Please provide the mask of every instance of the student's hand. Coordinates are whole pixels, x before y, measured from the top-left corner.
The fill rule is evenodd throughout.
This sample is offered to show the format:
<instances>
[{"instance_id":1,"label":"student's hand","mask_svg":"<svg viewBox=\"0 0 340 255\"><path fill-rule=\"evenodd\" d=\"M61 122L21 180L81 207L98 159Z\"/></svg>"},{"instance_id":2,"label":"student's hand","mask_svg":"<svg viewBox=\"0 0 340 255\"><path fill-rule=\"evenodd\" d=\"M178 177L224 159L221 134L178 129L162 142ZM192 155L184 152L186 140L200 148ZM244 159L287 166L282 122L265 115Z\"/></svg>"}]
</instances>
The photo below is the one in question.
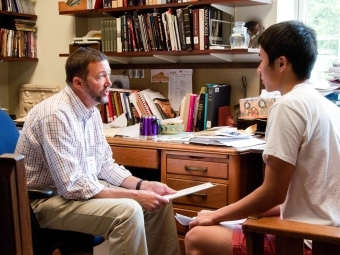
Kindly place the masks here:
<instances>
[{"instance_id":1,"label":"student's hand","mask_svg":"<svg viewBox=\"0 0 340 255\"><path fill-rule=\"evenodd\" d=\"M140 188L142 190L146 190L155 192L157 194L162 195L171 194L175 194L177 191L170 188L165 184L160 182L150 181L143 181Z\"/></svg>"},{"instance_id":2,"label":"student's hand","mask_svg":"<svg viewBox=\"0 0 340 255\"><path fill-rule=\"evenodd\" d=\"M197 216L193 221L189 223L189 229L190 229L196 226L207 226L219 224L220 223L215 222L213 217L214 211L205 210L201 210L203 211L198 212Z\"/></svg>"},{"instance_id":3,"label":"student's hand","mask_svg":"<svg viewBox=\"0 0 340 255\"><path fill-rule=\"evenodd\" d=\"M168 199L161 196L152 191L142 190L137 190L134 198L142 207L145 210L149 211L156 210L160 208L169 203L169 201Z\"/></svg>"}]
</instances>

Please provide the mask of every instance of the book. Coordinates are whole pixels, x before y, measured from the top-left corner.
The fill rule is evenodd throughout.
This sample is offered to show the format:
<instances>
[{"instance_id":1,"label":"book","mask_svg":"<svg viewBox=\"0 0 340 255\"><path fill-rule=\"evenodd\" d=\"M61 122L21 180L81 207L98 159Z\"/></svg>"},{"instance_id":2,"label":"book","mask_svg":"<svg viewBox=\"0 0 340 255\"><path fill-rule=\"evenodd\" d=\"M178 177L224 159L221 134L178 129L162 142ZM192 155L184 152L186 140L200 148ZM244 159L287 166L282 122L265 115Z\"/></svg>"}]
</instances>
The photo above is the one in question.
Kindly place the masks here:
<instances>
[{"instance_id":1,"label":"book","mask_svg":"<svg viewBox=\"0 0 340 255\"><path fill-rule=\"evenodd\" d=\"M117 48L117 52L122 52L122 45L121 28L121 17L117 17L116 20L116 32L117 36L116 41Z\"/></svg>"},{"instance_id":2,"label":"book","mask_svg":"<svg viewBox=\"0 0 340 255\"><path fill-rule=\"evenodd\" d=\"M139 92L143 97L149 108L151 112L151 115L155 115L157 118L161 120L169 118L176 117L175 111L172 108L169 100L164 97L160 92L156 92L149 89L146 89Z\"/></svg>"},{"instance_id":3,"label":"book","mask_svg":"<svg viewBox=\"0 0 340 255\"><path fill-rule=\"evenodd\" d=\"M199 50L200 48L199 31L199 9L193 9L192 12L192 30L193 36L192 34L193 42L193 49L195 50Z\"/></svg>"},{"instance_id":4,"label":"book","mask_svg":"<svg viewBox=\"0 0 340 255\"><path fill-rule=\"evenodd\" d=\"M210 6L208 7L208 11L209 29L208 27L209 33L209 41L208 43L209 47L213 45L220 44L222 44L222 23L217 20L222 20L222 11L214 7Z\"/></svg>"},{"instance_id":5,"label":"book","mask_svg":"<svg viewBox=\"0 0 340 255\"><path fill-rule=\"evenodd\" d=\"M136 44L137 51L144 51L144 45L143 45L141 32L139 19L138 17L137 10L134 10L133 13L133 24L135 36Z\"/></svg>"},{"instance_id":6,"label":"book","mask_svg":"<svg viewBox=\"0 0 340 255\"><path fill-rule=\"evenodd\" d=\"M208 89L216 84L206 84L205 89L204 98L205 96L204 100L204 104L203 111L204 109L203 116L203 130L206 130L207 128L207 118L208 102Z\"/></svg>"},{"instance_id":7,"label":"book","mask_svg":"<svg viewBox=\"0 0 340 255\"><path fill-rule=\"evenodd\" d=\"M208 88L208 99L207 108L206 129L214 127L218 125L218 108L224 106L230 106L230 102L231 86L223 84L222 85L218 84Z\"/></svg>"},{"instance_id":8,"label":"book","mask_svg":"<svg viewBox=\"0 0 340 255\"><path fill-rule=\"evenodd\" d=\"M333 101L337 101L340 100L340 93L336 93L332 92L332 93L325 95L326 98Z\"/></svg>"},{"instance_id":9,"label":"book","mask_svg":"<svg viewBox=\"0 0 340 255\"><path fill-rule=\"evenodd\" d=\"M201 8L199 10L199 40L198 38L199 42L199 48L200 50L204 50L204 10L205 9Z\"/></svg>"},{"instance_id":10,"label":"book","mask_svg":"<svg viewBox=\"0 0 340 255\"><path fill-rule=\"evenodd\" d=\"M196 103L197 94L191 94L190 97L188 113L187 127L186 132L193 132L194 113L195 111L195 101Z\"/></svg>"},{"instance_id":11,"label":"book","mask_svg":"<svg viewBox=\"0 0 340 255\"><path fill-rule=\"evenodd\" d=\"M184 31L186 48L187 50L191 50L193 49L192 42L192 33L191 16L191 9L187 8L182 8L183 17Z\"/></svg>"},{"instance_id":12,"label":"book","mask_svg":"<svg viewBox=\"0 0 340 255\"><path fill-rule=\"evenodd\" d=\"M187 50L186 40L184 24L184 18L183 9L179 8L180 9L176 9L177 24L179 37L179 41L181 48L181 50Z\"/></svg>"},{"instance_id":13,"label":"book","mask_svg":"<svg viewBox=\"0 0 340 255\"><path fill-rule=\"evenodd\" d=\"M204 130L204 115L205 97L205 87L204 85L201 89L200 93L198 97L199 98L198 101L197 113L195 129L193 130L196 132Z\"/></svg>"}]
</instances>

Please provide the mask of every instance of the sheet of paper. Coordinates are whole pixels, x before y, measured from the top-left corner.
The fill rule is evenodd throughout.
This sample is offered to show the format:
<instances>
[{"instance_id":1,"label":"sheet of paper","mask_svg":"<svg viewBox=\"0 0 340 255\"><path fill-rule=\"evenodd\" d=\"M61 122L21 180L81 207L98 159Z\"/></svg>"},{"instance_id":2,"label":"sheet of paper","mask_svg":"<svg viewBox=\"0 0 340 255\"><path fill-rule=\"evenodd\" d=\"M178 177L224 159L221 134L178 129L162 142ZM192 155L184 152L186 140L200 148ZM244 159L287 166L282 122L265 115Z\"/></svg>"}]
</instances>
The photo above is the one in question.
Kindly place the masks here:
<instances>
[{"instance_id":1,"label":"sheet of paper","mask_svg":"<svg viewBox=\"0 0 340 255\"><path fill-rule=\"evenodd\" d=\"M134 126L129 126L121 128L121 130L116 134L118 135L126 137L135 138L139 138L140 127L138 122L138 124L132 125Z\"/></svg>"},{"instance_id":2,"label":"sheet of paper","mask_svg":"<svg viewBox=\"0 0 340 255\"><path fill-rule=\"evenodd\" d=\"M179 223L185 226L188 226L190 222L194 220L196 218L194 217L190 217L176 213L175 217ZM232 227L234 225L241 224L247 219L239 219L241 220L227 221L221 222L220 225L227 227Z\"/></svg>"},{"instance_id":3,"label":"sheet of paper","mask_svg":"<svg viewBox=\"0 0 340 255\"><path fill-rule=\"evenodd\" d=\"M110 127L108 128L104 128L104 132L105 136L106 137L110 138L115 136L121 129L122 128L114 128Z\"/></svg>"},{"instance_id":4,"label":"sheet of paper","mask_svg":"<svg viewBox=\"0 0 340 255\"><path fill-rule=\"evenodd\" d=\"M165 195L162 197L165 197L169 199L170 200L177 198L193 193L210 188L214 186L212 183L208 182L208 183L201 184L199 185L184 189L177 191L177 193L173 194Z\"/></svg>"},{"instance_id":5,"label":"sheet of paper","mask_svg":"<svg viewBox=\"0 0 340 255\"><path fill-rule=\"evenodd\" d=\"M169 81L168 85L169 85L168 89L169 93L168 97L172 106L175 111L179 110L182 98L187 94L193 93L192 92L192 80L193 70L191 69L171 69L169 72Z\"/></svg>"}]
</instances>

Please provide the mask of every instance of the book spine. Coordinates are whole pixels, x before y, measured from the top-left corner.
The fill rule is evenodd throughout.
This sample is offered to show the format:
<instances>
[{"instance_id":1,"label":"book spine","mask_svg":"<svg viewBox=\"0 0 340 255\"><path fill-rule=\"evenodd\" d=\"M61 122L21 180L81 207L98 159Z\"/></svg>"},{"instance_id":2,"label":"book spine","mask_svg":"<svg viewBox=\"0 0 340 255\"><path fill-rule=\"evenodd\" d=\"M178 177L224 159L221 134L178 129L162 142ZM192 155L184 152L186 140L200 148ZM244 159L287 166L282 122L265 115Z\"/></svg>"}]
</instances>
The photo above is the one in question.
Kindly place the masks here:
<instances>
[{"instance_id":1,"label":"book spine","mask_svg":"<svg viewBox=\"0 0 340 255\"><path fill-rule=\"evenodd\" d=\"M164 31L166 43L166 48L169 52L170 51L172 50L170 34L169 22L167 18L167 14L165 13L163 13L161 14L162 20Z\"/></svg>"},{"instance_id":2,"label":"book spine","mask_svg":"<svg viewBox=\"0 0 340 255\"><path fill-rule=\"evenodd\" d=\"M122 44L121 29L121 17L117 17L116 20L117 37L117 52L122 52Z\"/></svg>"},{"instance_id":3,"label":"book spine","mask_svg":"<svg viewBox=\"0 0 340 255\"><path fill-rule=\"evenodd\" d=\"M132 17L130 14L127 14L126 17L127 21L128 39L128 44L129 52L138 51L136 44L134 32Z\"/></svg>"},{"instance_id":4,"label":"book spine","mask_svg":"<svg viewBox=\"0 0 340 255\"><path fill-rule=\"evenodd\" d=\"M116 18L114 18L110 21L112 22L111 27L112 25L112 39L111 39L113 44L112 46L112 50L113 52L117 52L117 22Z\"/></svg>"},{"instance_id":5,"label":"book spine","mask_svg":"<svg viewBox=\"0 0 340 255\"><path fill-rule=\"evenodd\" d=\"M159 35L159 29L157 29L156 24L158 22L155 22L155 18L153 14L150 14L149 18L150 20L151 28L153 36L153 40L155 45L155 50L161 50L160 40Z\"/></svg>"},{"instance_id":6,"label":"book spine","mask_svg":"<svg viewBox=\"0 0 340 255\"><path fill-rule=\"evenodd\" d=\"M192 19L193 43L193 48L194 50L198 50L200 49L199 32L199 9L193 9L192 12Z\"/></svg>"},{"instance_id":7,"label":"book spine","mask_svg":"<svg viewBox=\"0 0 340 255\"><path fill-rule=\"evenodd\" d=\"M204 7L204 49L209 49L209 11L208 7Z\"/></svg>"},{"instance_id":8,"label":"book spine","mask_svg":"<svg viewBox=\"0 0 340 255\"><path fill-rule=\"evenodd\" d=\"M199 50L204 50L204 9L202 8L200 9L199 10L199 40L198 38L199 42Z\"/></svg>"},{"instance_id":9,"label":"book spine","mask_svg":"<svg viewBox=\"0 0 340 255\"><path fill-rule=\"evenodd\" d=\"M180 39L181 50L187 50L185 34L184 22L183 9L182 10L181 8L176 10L177 21L178 23L178 28Z\"/></svg>"},{"instance_id":10,"label":"book spine","mask_svg":"<svg viewBox=\"0 0 340 255\"><path fill-rule=\"evenodd\" d=\"M151 23L150 17L153 16L149 13L144 16L147 26L147 30L150 42L152 47L152 51L156 51L157 49L155 43L157 42L155 42L152 28Z\"/></svg>"},{"instance_id":11,"label":"book spine","mask_svg":"<svg viewBox=\"0 0 340 255\"><path fill-rule=\"evenodd\" d=\"M107 102L108 111L107 122L109 123L113 121L114 119L114 112L112 98L112 93L109 93L108 98L108 104Z\"/></svg>"},{"instance_id":12,"label":"book spine","mask_svg":"<svg viewBox=\"0 0 340 255\"><path fill-rule=\"evenodd\" d=\"M206 124L206 128L208 129L213 127L212 123L213 111L213 103L214 87L209 87L208 90L208 96L207 111Z\"/></svg>"},{"instance_id":13,"label":"book spine","mask_svg":"<svg viewBox=\"0 0 340 255\"><path fill-rule=\"evenodd\" d=\"M204 113L205 97L205 93L200 93L199 98L198 106L197 111L197 118L196 122L195 129L194 131L196 132L204 130Z\"/></svg>"},{"instance_id":14,"label":"book spine","mask_svg":"<svg viewBox=\"0 0 340 255\"><path fill-rule=\"evenodd\" d=\"M159 29L160 41L161 45L163 50L167 50L167 44L166 40L165 33L164 25L162 19L161 14L157 12L156 15L157 20Z\"/></svg>"},{"instance_id":15,"label":"book spine","mask_svg":"<svg viewBox=\"0 0 340 255\"><path fill-rule=\"evenodd\" d=\"M222 44L222 23L217 20L222 20L222 11L217 9L217 8L210 6L209 9L209 30L211 27L211 31L209 31L209 46L211 45Z\"/></svg>"},{"instance_id":16,"label":"book spine","mask_svg":"<svg viewBox=\"0 0 340 255\"><path fill-rule=\"evenodd\" d=\"M187 50L192 50L192 33L191 20L190 15L191 9L187 8L182 8L183 16L184 31L185 37L185 42Z\"/></svg>"},{"instance_id":17,"label":"book spine","mask_svg":"<svg viewBox=\"0 0 340 255\"><path fill-rule=\"evenodd\" d=\"M136 44L138 49L138 51L144 51L144 46L142 40L140 25L137 12L136 10L134 11L133 12L133 24L135 35Z\"/></svg>"}]
</instances>

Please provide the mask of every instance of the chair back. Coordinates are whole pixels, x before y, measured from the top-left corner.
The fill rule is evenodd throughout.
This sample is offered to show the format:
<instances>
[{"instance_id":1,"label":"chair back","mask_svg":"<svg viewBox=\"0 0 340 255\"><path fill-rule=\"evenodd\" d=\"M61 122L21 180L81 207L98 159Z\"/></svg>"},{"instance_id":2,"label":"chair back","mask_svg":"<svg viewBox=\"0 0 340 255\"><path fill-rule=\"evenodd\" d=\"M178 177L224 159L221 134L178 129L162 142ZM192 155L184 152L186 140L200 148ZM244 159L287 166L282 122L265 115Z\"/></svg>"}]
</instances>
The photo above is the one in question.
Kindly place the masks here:
<instances>
[{"instance_id":1,"label":"chair back","mask_svg":"<svg viewBox=\"0 0 340 255\"><path fill-rule=\"evenodd\" d=\"M4 153L14 153L15 149L19 136L19 132L14 122L7 113L0 109L0 131L1 129L0 136L0 155Z\"/></svg>"}]
</instances>

